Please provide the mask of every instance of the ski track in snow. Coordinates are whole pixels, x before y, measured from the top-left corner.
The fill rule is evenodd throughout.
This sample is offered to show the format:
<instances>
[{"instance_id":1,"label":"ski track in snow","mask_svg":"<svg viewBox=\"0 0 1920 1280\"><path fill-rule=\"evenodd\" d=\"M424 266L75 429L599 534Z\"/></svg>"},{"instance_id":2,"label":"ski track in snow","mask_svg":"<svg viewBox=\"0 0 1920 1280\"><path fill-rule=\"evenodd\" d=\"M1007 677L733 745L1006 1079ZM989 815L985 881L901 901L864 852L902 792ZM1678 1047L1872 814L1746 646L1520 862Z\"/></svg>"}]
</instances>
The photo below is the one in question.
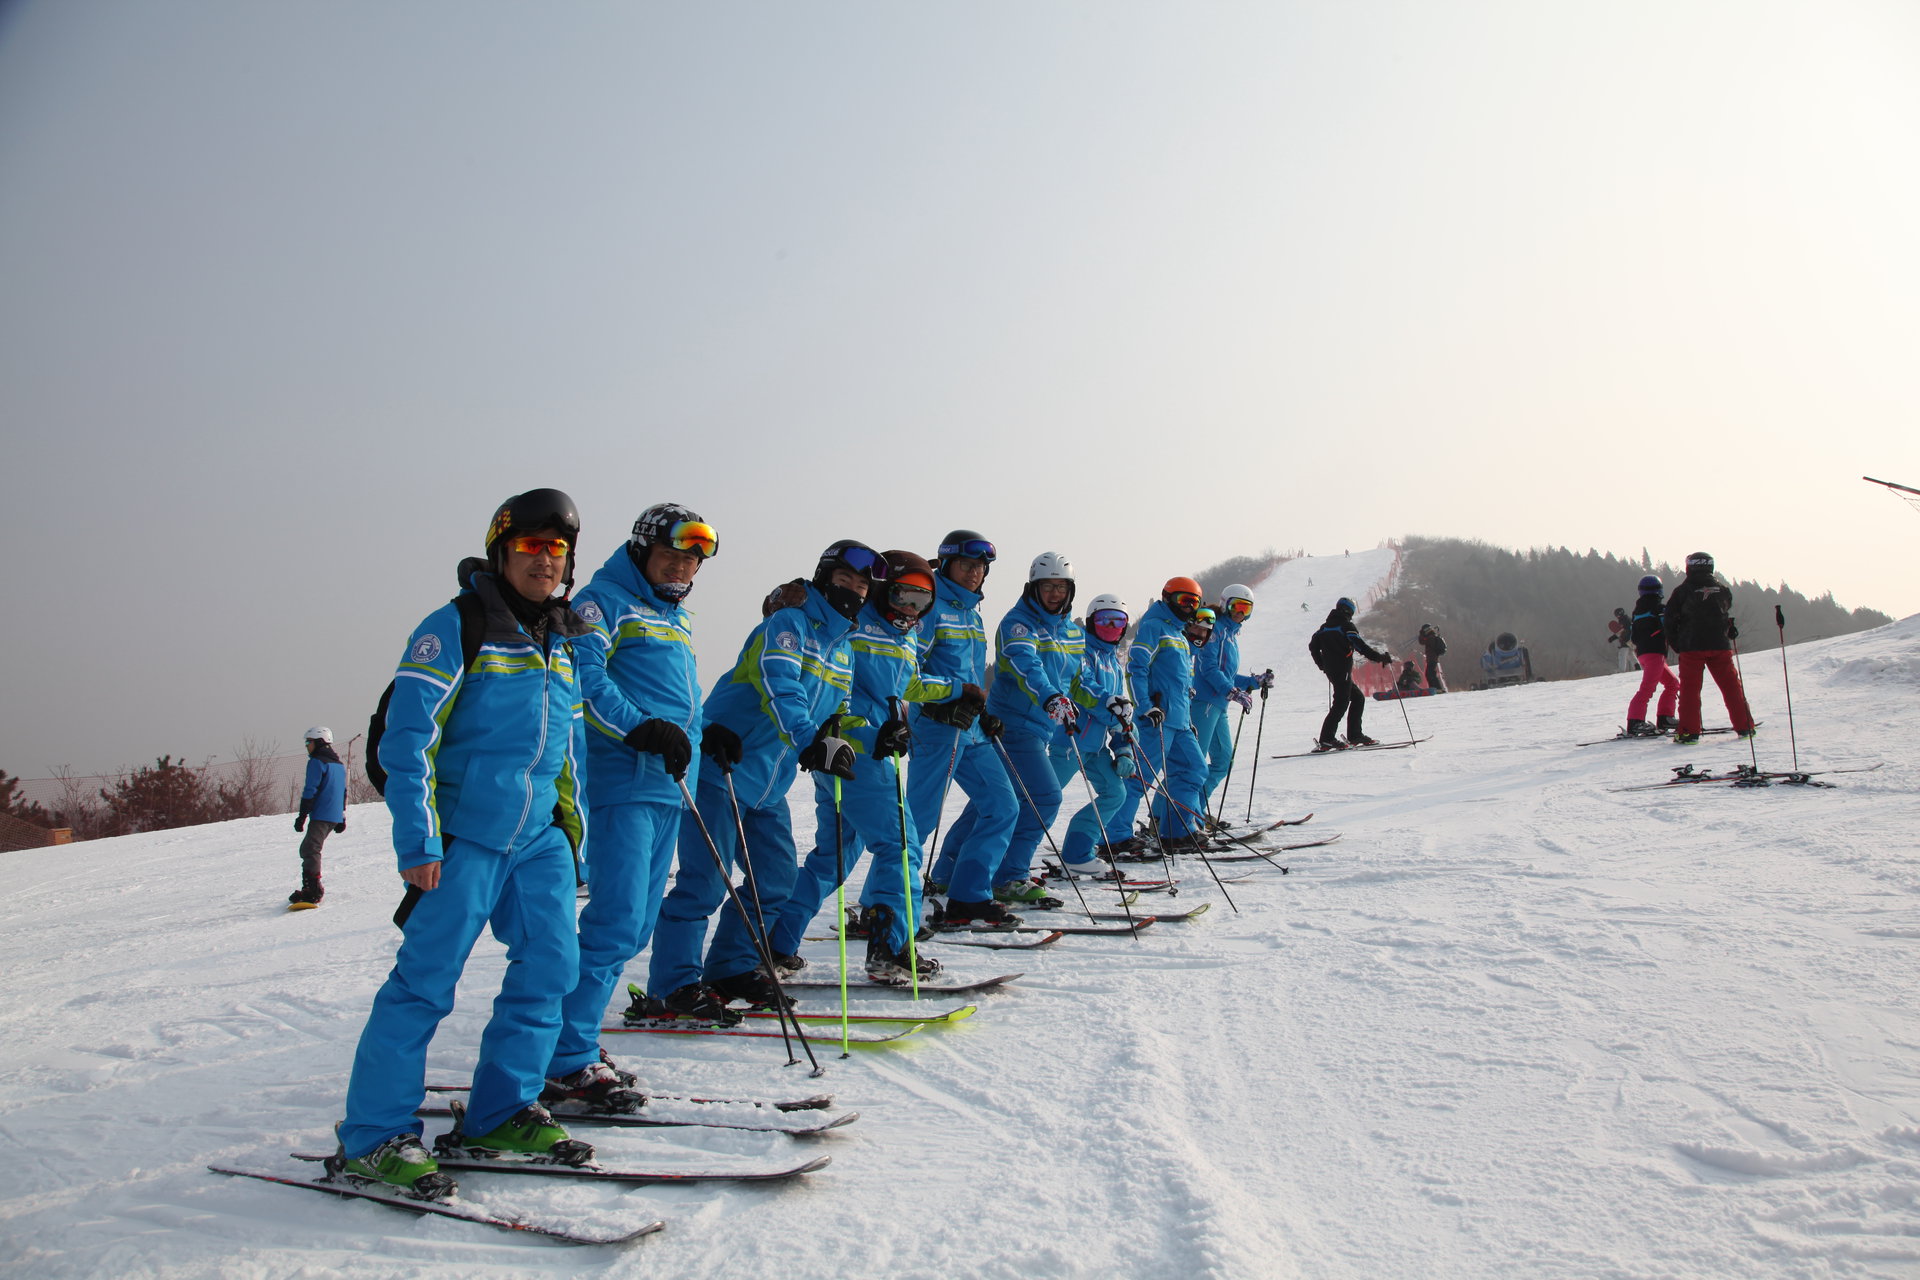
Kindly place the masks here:
<instances>
[{"instance_id":1,"label":"ski track in snow","mask_svg":"<svg viewBox=\"0 0 1920 1280\"><path fill-rule=\"evenodd\" d=\"M611 1050L661 1090L794 1096L826 1089L863 1118L818 1139L720 1129L580 1130L608 1162L737 1169L831 1153L830 1168L785 1185L610 1188L467 1174L462 1197L488 1207L612 1229L664 1217L666 1232L626 1248L574 1248L203 1172L213 1162L286 1170L285 1151L330 1147L354 1042L396 941L385 810L364 805L328 847L328 903L313 913L280 910L297 876L296 839L285 816L0 856L0 1275L30 1277L849 1277L1604 1277L1920 1277L1920 1017L1912 1001L1920 923L1913 687L1920 683L1920 617L1884 629L1789 649L1802 765L1888 764L1827 789L1615 791L1687 762L1724 768L1750 757L1737 741L1574 745L1620 723L1637 674L1368 706L1375 736L1435 735L1406 752L1259 761L1257 813L1306 813L1345 838L1230 886L1237 915L1195 865L1171 908L1215 901L1208 915L1130 937L1071 937L1041 952L952 953L956 973L1026 972L967 1021L843 1060L822 1032L823 1080L785 1066L779 1041L608 1036ZM1242 639L1245 663L1277 669L1261 752L1300 751L1326 705L1304 643L1336 594L1360 596L1387 570L1389 552L1282 565ZM504 957L485 937L430 1055L434 1079L464 1082ZM1790 759L1778 654L1745 661L1768 768ZM1229 812L1243 811L1257 722L1245 725ZM1477 641L1461 635L1448 662L1464 685ZM857 1007L893 1011L904 998L869 993ZM796 787L796 822L811 822L811 797Z\"/></svg>"}]
</instances>

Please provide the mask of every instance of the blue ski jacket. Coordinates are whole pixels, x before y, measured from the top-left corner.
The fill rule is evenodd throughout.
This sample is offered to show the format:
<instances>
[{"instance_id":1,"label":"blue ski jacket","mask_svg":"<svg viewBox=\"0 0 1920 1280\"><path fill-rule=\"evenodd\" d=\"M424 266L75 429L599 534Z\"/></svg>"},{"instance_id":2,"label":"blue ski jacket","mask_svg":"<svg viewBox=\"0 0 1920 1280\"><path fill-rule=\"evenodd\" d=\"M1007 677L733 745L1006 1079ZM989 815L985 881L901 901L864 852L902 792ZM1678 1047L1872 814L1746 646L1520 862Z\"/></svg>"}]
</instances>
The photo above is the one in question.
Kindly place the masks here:
<instances>
[{"instance_id":1,"label":"blue ski jacket","mask_svg":"<svg viewBox=\"0 0 1920 1280\"><path fill-rule=\"evenodd\" d=\"M742 806L761 809L781 799L793 783L799 752L812 742L820 725L844 703L852 686L853 652L848 636L851 625L811 583L805 585L806 603L800 607L777 609L748 635L736 663L705 701L704 723L725 725L741 738L744 760L734 768L734 785Z\"/></svg>"},{"instance_id":2,"label":"blue ski jacket","mask_svg":"<svg viewBox=\"0 0 1920 1280\"><path fill-rule=\"evenodd\" d=\"M1163 600L1155 600L1139 622L1128 656L1128 674L1138 717L1156 704L1164 712L1166 728L1178 730L1190 728L1194 663L1191 648L1184 634L1186 623L1172 612Z\"/></svg>"},{"instance_id":3,"label":"blue ski jacket","mask_svg":"<svg viewBox=\"0 0 1920 1280\"><path fill-rule=\"evenodd\" d=\"M1250 690L1259 687L1258 677L1239 674L1240 659L1238 637L1243 624L1220 613L1209 641L1194 657L1195 697L1204 702L1222 704L1234 689Z\"/></svg>"},{"instance_id":4,"label":"blue ski jacket","mask_svg":"<svg viewBox=\"0 0 1920 1280\"><path fill-rule=\"evenodd\" d=\"M658 755L633 749L623 739L646 720L656 718L679 724L697 748L685 780L689 791L697 784L702 703L688 611L656 594L624 544L612 554L577 597L575 610L590 630L573 646L583 695L587 751L586 789L590 804L638 802L684 804L679 787Z\"/></svg>"},{"instance_id":5,"label":"blue ski jacket","mask_svg":"<svg viewBox=\"0 0 1920 1280\"><path fill-rule=\"evenodd\" d=\"M964 683L986 688L986 636L983 619L978 607L983 595L961 588L943 574L935 572L935 601L921 624L918 640L922 679L942 678L951 682L952 697L957 698ZM959 735L961 740L973 745L985 741L977 722ZM921 711L917 706L913 717L916 725Z\"/></svg>"},{"instance_id":6,"label":"blue ski jacket","mask_svg":"<svg viewBox=\"0 0 1920 1280\"><path fill-rule=\"evenodd\" d=\"M303 816L335 824L343 823L346 782L346 768L327 748L325 757L308 757L299 812Z\"/></svg>"},{"instance_id":7,"label":"blue ski jacket","mask_svg":"<svg viewBox=\"0 0 1920 1280\"><path fill-rule=\"evenodd\" d=\"M1068 614L1048 615L1033 599L1024 597L1004 617L995 632L995 676L986 709L1006 722L1044 740L1051 739L1059 727L1042 709L1057 694L1071 699L1084 654L1086 633Z\"/></svg>"},{"instance_id":8,"label":"blue ski jacket","mask_svg":"<svg viewBox=\"0 0 1920 1280\"><path fill-rule=\"evenodd\" d=\"M442 859L445 837L457 837L496 852L511 853L531 844L549 826L560 826L577 854L587 835L581 792L582 709L571 649L588 628L564 603L551 603L546 636L537 643L509 610L494 574L480 570L467 578L468 588L484 605L485 633L472 665L462 670L459 609L452 601L435 610L413 631L395 677L378 759L388 775L385 798L392 815L393 841L401 870Z\"/></svg>"},{"instance_id":9,"label":"blue ski jacket","mask_svg":"<svg viewBox=\"0 0 1920 1280\"><path fill-rule=\"evenodd\" d=\"M1085 637L1084 652L1073 698L1080 708L1078 740L1083 754L1110 743L1115 753L1126 749L1118 733L1118 722L1105 705L1114 696L1131 699L1118 644L1106 642L1089 631Z\"/></svg>"},{"instance_id":10,"label":"blue ski jacket","mask_svg":"<svg viewBox=\"0 0 1920 1280\"><path fill-rule=\"evenodd\" d=\"M959 683L943 677L924 675L920 669L920 653L916 630L902 631L870 602L860 613L848 638L853 654L853 675L847 714L841 721L842 736L863 753L871 755L879 726L890 717L893 698L912 703L943 701L959 693Z\"/></svg>"}]
</instances>

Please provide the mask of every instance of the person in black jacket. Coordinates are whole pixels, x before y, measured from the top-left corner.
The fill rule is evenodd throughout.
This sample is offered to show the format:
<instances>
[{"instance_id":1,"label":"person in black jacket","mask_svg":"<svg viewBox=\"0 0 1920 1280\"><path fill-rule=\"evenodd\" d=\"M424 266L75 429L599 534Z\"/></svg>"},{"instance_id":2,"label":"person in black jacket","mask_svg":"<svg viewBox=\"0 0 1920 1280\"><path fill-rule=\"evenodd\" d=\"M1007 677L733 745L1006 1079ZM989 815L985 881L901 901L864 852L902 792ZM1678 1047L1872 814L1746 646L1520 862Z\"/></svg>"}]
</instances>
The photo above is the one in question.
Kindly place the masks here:
<instances>
[{"instance_id":1,"label":"person in black jacket","mask_svg":"<svg viewBox=\"0 0 1920 1280\"><path fill-rule=\"evenodd\" d=\"M1642 682L1629 703L1626 733L1628 737L1657 736L1674 730L1678 723L1674 714L1679 696L1680 682L1670 669L1666 657L1668 646L1664 629L1663 585L1657 576L1649 574L1639 579L1639 596L1629 621L1629 638L1643 672ZM1657 726L1647 724L1646 713L1656 688L1660 691Z\"/></svg>"},{"instance_id":2,"label":"person in black jacket","mask_svg":"<svg viewBox=\"0 0 1920 1280\"><path fill-rule=\"evenodd\" d=\"M1700 702L1704 673L1711 672L1725 702L1737 736L1751 738L1755 729L1731 652L1739 631L1731 615L1731 591L1714 576L1714 559L1706 552L1695 552L1686 559L1686 577L1667 600L1663 614L1667 645L1679 654L1678 722L1675 742L1684 745L1698 742L1701 725Z\"/></svg>"},{"instance_id":3,"label":"person in black jacket","mask_svg":"<svg viewBox=\"0 0 1920 1280\"><path fill-rule=\"evenodd\" d=\"M1332 687L1332 702L1318 737L1318 750L1343 749L1348 746L1372 745L1377 741L1362 733L1362 720L1366 699L1352 679L1353 656L1357 653L1372 661L1387 664L1393 660L1388 652L1374 650L1359 635L1352 622L1356 607L1352 600L1342 597L1310 640L1309 651L1316 665L1327 677ZM1344 743L1335 735L1342 715L1346 718L1347 735Z\"/></svg>"},{"instance_id":4,"label":"person in black jacket","mask_svg":"<svg viewBox=\"0 0 1920 1280\"><path fill-rule=\"evenodd\" d=\"M1432 693L1437 694L1447 692L1438 660L1448 651L1444 639L1431 623L1423 623L1419 630L1417 639L1425 655L1425 678L1427 686Z\"/></svg>"}]
</instances>

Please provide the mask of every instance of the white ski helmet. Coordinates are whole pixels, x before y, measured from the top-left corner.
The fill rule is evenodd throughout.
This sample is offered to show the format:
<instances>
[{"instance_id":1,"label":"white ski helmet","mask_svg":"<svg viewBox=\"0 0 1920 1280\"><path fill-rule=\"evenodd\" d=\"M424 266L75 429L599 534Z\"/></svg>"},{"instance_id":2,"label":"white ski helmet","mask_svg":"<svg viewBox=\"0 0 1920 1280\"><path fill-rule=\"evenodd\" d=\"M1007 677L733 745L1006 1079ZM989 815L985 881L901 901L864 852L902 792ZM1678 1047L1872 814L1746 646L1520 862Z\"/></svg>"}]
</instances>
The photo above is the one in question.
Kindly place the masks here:
<instances>
[{"instance_id":1,"label":"white ski helmet","mask_svg":"<svg viewBox=\"0 0 1920 1280\"><path fill-rule=\"evenodd\" d=\"M1131 610L1124 600L1112 593L1102 593L1091 600L1086 607L1084 618L1090 621L1095 614L1105 611L1119 611L1131 617Z\"/></svg>"},{"instance_id":2,"label":"white ski helmet","mask_svg":"<svg viewBox=\"0 0 1920 1280\"><path fill-rule=\"evenodd\" d=\"M315 726L307 730L303 736L303 741L312 741L317 740L331 745L334 740L332 731L329 727L321 726Z\"/></svg>"},{"instance_id":3,"label":"white ski helmet","mask_svg":"<svg viewBox=\"0 0 1920 1280\"><path fill-rule=\"evenodd\" d=\"M1250 588L1243 584L1233 583L1222 588L1217 597L1215 606L1218 614L1237 622L1245 621L1251 614L1256 601ZM1234 601L1245 601L1245 607L1243 611L1236 612L1232 607Z\"/></svg>"},{"instance_id":4,"label":"white ski helmet","mask_svg":"<svg viewBox=\"0 0 1920 1280\"><path fill-rule=\"evenodd\" d=\"M1038 556L1031 562L1027 587L1024 592L1027 598L1034 599L1034 586L1042 581L1065 581L1068 586L1067 598L1060 611L1064 616L1072 604L1074 592L1074 574L1070 562L1060 553L1048 551Z\"/></svg>"}]
</instances>

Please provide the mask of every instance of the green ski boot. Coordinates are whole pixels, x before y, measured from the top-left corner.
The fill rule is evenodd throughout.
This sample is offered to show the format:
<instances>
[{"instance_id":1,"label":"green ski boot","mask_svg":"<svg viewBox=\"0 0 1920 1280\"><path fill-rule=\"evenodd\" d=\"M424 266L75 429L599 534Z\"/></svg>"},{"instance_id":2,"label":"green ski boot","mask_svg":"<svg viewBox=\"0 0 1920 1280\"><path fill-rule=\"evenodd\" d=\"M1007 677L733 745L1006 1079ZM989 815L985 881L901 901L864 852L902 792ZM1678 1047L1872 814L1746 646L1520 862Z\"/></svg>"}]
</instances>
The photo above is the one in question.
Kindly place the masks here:
<instances>
[{"instance_id":1,"label":"green ski boot","mask_svg":"<svg viewBox=\"0 0 1920 1280\"><path fill-rule=\"evenodd\" d=\"M994 899L1000 902L1020 905L1039 910L1059 909L1063 904L1061 900L1048 894L1044 882L1028 879L997 886L994 890Z\"/></svg>"},{"instance_id":2,"label":"green ski boot","mask_svg":"<svg viewBox=\"0 0 1920 1280\"><path fill-rule=\"evenodd\" d=\"M522 1109L505 1122L485 1134L475 1135L464 1132L465 1112L456 1108L456 1129L436 1141L436 1146L444 1145L449 1154L456 1149L473 1156L512 1155L535 1158L538 1162L581 1166L592 1160L593 1149L590 1144L572 1139L543 1106L536 1103Z\"/></svg>"},{"instance_id":3,"label":"green ski boot","mask_svg":"<svg viewBox=\"0 0 1920 1280\"><path fill-rule=\"evenodd\" d=\"M411 1198L423 1200L444 1200L456 1193L458 1188L454 1179L441 1171L416 1134L404 1133L387 1140L362 1157L347 1159L342 1152L327 1162L329 1173L358 1182L378 1183L395 1188Z\"/></svg>"}]
</instances>

